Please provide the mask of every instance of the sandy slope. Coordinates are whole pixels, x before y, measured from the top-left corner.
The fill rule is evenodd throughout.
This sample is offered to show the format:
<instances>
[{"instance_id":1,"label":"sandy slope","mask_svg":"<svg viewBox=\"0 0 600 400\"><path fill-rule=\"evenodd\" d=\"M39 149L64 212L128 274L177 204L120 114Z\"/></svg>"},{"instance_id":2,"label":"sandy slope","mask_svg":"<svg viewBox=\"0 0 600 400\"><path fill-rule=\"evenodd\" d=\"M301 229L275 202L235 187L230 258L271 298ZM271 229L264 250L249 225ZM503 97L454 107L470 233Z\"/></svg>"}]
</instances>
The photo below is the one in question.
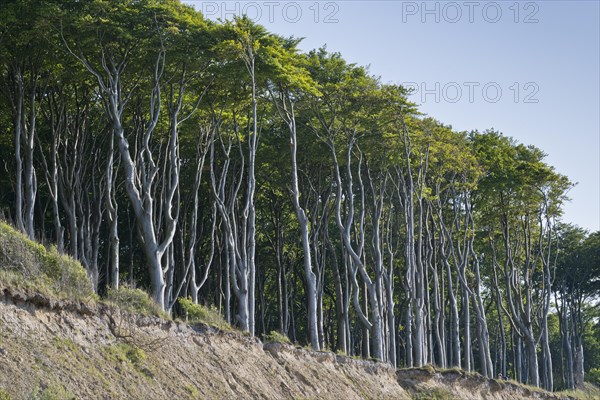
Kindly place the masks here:
<instances>
[{"instance_id":1,"label":"sandy slope","mask_svg":"<svg viewBox=\"0 0 600 400\"><path fill-rule=\"evenodd\" d=\"M56 398L68 396L85 399L337 399L488 399L507 400L531 398L555 399L559 397L457 372L437 373L425 370L396 371L386 365L307 350L279 344L265 344L235 332L219 332L210 328L123 314L105 306L85 306L52 302L38 295L20 293L0 288L0 388L16 399L27 399L35 393L57 393Z\"/></svg>"}]
</instances>

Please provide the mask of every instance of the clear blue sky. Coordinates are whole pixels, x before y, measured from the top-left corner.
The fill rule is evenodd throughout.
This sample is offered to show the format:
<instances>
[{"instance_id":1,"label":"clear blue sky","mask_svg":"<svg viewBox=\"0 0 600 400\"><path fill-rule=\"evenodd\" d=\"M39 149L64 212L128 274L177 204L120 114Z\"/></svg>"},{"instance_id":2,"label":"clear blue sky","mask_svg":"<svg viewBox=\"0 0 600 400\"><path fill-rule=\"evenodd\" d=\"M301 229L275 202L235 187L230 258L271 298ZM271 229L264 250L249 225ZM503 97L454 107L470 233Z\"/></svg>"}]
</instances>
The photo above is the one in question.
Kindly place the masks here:
<instances>
[{"instance_id":1,"label":"clear blue sky","mask_svg":"<svg viewBox=\"0 0 600 400\"><path fill-rule=\"evenodd\" d=\"M329 51L339 51L348 61L370 66L371 72L386 82L406 84L419 89L412 99L421 105L421 110L458 130L486 129L493 128L526 144L533 144L548 154L547 161L578 185L569 193L572 200L567 206L563 220L593 230L600 230L600 1L427 1L311 1L187 1L212 19L226 19L244 12L274 33L305 38L301 47L306 51L326 44Z\"/></svg>"}]
</instances>

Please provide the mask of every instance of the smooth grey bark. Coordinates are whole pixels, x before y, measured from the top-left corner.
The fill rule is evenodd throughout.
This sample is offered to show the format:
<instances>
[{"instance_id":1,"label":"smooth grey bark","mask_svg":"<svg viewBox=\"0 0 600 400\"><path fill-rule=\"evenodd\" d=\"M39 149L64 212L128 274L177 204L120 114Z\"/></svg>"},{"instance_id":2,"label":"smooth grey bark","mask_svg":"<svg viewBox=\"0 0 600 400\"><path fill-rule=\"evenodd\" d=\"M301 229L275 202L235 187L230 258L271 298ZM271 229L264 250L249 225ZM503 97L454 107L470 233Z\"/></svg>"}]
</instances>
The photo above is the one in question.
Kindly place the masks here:
<instances>
[{"instance_id":1,"label":"smooth grey bark","mask_svg":"<svg viewBox=\"0 0 600 400\"><path fill-rule=\"evenodd\" d=\"M456 296L453 283L453 279L451 267L449 260L448 249L452 245L448 238L449 234L444 222L442 212L442 208L438 206L438 219L441 231L439 236L440 240L439 247L441 260L444 266L447 277L447 284L448 288L447 293L450 306L450 321L449 344L448 365L461 367L461 349L459 332L460 332L459 324L460 322Z\"/></svg>"},{"instance_id":2,"label":"smooth grey bark","mask_svg":"<svg viewBox=\"0 0 600 400\"><path fill-rule=\"evenodd\" d=\"M13 109L14 140L15 158L15 173L16 177L15 190L15 222L17 227L20 231L25 232L25 223L23 217L23 159L21 154L22 142L22 124L24 109L24 97L25 97L23 73L21 67L17 65L7 79L12 82L8 84L9 88L9 96Z\"/></svg>"},{"instance_id":3,"label":"smooth grey bark","mask_svg":"<svg viewBox=\"0 0 600 400\"><path fill-rule=\"evenodd\" d=\"M210 185L212 194L221 218L225 246L229 285L226 287L231 288L237 301L237 312L236 319L243 331L249 332L249 306L248 302L249 274L245 256L246 229L239 230L237 223L236 205L238 196L243 180L245 164L243 152L239 142L239 133L235 124L233 135L229 135L226 145L219 129L221 123L219 114L216 118L215 126L218 128L212 130L210 142ZM231 184L227 184L230 167L232 162L231 153L234 137L238 142L240 161L239 171L237 175L233 172L233 178ZM218 173L215 157L215 145L217 139L224 157L220 173Z\"/></svg>"},{"instance_id":4,"label":"smooth grey bark","mask_svg":"<svg viewBox=\"0 0 600 400\"><path fill-rule=\"evenodd\" d=\"M110 286L113 290L118 290L120 282L119 278L120 274L120 240L118 230L118 205L116 191L116 186L117 176L114 157L115 150L114 147L114 136L112 133L109 141L108 158L106 169L106 186L105 207L107 215L107 219L109 224L109 259L108 257L110 280L109 278Z\"/></svg>"},{"instance_id":5,"label":"smooth grey bark","mask_svg":"<svg viewBox=\"0 0 600 400\"><path fill-rule=\"evenodd\" d=\"M256 186L255 167L259 133L258 128L257 92L256 75L256 59L255 38L248 32L244 32L248 34L237 41L241 48L240 55L244 63L250 78L251 93L252 122L248 134L248 158L247 181L246 196L245 205L243 211L242 231L243 241L242 256L244 265L243 269L247 270L247 276L245 285L248 288L241 288L247 292L247 298L248 330L252 336L255 334L255 305L256 267L255 263L256 241L256 219L255 196Z\"/></svg>"},{"instance_id":6,"label":"smooth grey bark","mask_svg":"<svg viewBox=\"0 0 600 400\"><path fill-rule=\"evenodd\" d=\"M549 391L554 390L553 366L548 329L548 318L552 289L551 257L552 251L552 235L553 231L551 219L546 213L544 225L544 217L540 214L539 223L540 234L539 239L539 252L543 267L543 285L542 289L543 303L541 307L540 336L539 340L542 350L542 387ZM544 197L544 205L547 211L547 199ZM544 241L544 231L547 235ZM546 242L546 249L544 249L544 242Z\"/></svg>"},{"instance_id":7,"label":"smooth grey bark","mask_svg":"<svg viewBox=\"0 0 600 400\"><path fill-rule=\"evenodd\" d=\"M405 256L406 264L405 289L408 301L406 319L407 366L423 366L426 361L425 338L424 331L423 272L422 265L416 253L420 248L421 235L415 236L416 221L415 216L415 196L417 192L419 182L423 188L421 177L423 160L418 171L418 180L416 184L413 174L412 159L414 155L410 135L404 118L401 114L402 143L404 150L405 176L399 176L402 180L405 202L404 212L406 225ZM422 210L422 195L418 197L421 212Z\"/></svg>"},{"instance_id":8,"label":"smooth grey bark","mask_svg":"<svg viewBox=\"0 0 600 400\"><path fill-rule=\"evenodd\" d=\"M289 313L287 301L288 296L286 283L287 277L284 259L284 240L283 236L285 223L283 219L284 215L284 211L282 203L282 196L278 195L275 190L269 190L267 194L269 209L269 220L273 227L273 235L264 234L269 243L275 257L275 261L277 268L277 303L279 332L286 335L289 324Z\"/></svg>"},{"instance_id":9,"label":"smooth grey bark","mask_svg":"<svg viewBox=\"0 0 600 400\"><path fill-rule=\"evenodd\" d=\"M247 261L249 273L249 294L248 298L249 330L252 336L255 332L255 295L256 267L255 263L256 235L256 218L255 199L256 183L255 172L256 154L258 146L258 120L255 74L255 57L250 48L250 55L251 63L249 68L251 77L252 93L252 129L249 140L248 184L246 209L244 212L248 219L247 248Z\"/></svg>"},{"instance_id":10,"label":"smooth grey bark","mask_svg":"<svg viewBox=\"0 0 600 400\"><path fill-rule=\"evenodd\" d=\"M337 185L336 208L336 221L343 245L351 260L351 280L354 290L354 303L356 311L363 326L373 336L373 357L380 360L385 360L383 345L383 319L381 313L375 285L367 272L362 258L364 245L364 224L365 214L364 187L362 183L361 173L362 155L360 155L357 169L357 173L361 197L358 233L359 237L356 250L351 240L351 230L354 224L354 209L352 169L352 153L355 143L355 136L351 134L346 151L346 191L347 211L346 222L342 221L341 206L343 196L342 191L342 182L339 163L337 157L334 140L330 138L327 143L332 153L335 177ZM365 298L370 306L372 317L372 323L367 317L359 301L360 287L355 277L358 271L366 288ZM366 337L366 333L362 336Z\"/></svg>"},{"instance_id":11,"label":"smooth grey bark","mask_svg":"<svg viewBox=\"0 0 600 400\"><path fill-rule=\"evenodd\" d=\"M189 290L193 303L198 305L198 294L201 288L206 282L212 261L215 253L216 231L216 222L217 218L216 211L216 205L213 205L212 216L212 221L209 257L206 263L205 271L199 283L196 277L196 248L198 244L198 220L200 196L200 188L206 156L210 147L207 142L215 138L211 133L216 127L212 126L201 132L197 145L196 156L196 168L193 189L193 201L192 210L190 218L187 249L186 277L189 273Z\"/></svg>"},{"instance_id":12,"label":"smooth grey bark","mask_svg":"<svg viewBox=\"0 0 600 400\"><path fill-rule=\"evenodd\" d=\"M331 255L332 266L334 281L336 296L335 300L336 304L337 339L336 349L344 352L344 354L350 354L349 340L348 336L349 332L348 322L349 304L347 292L347 285L343 284L339 265L337 252L330 238L329 233L328 224L325 224L324 229L324 239Z\"/></svg>"},{"instance_id":13,"label":"smooth grey bark","mask_svg":"<svg viewBox=\"0 0 600 400\"><path fill-rule=\"evenodd\" d=\"M25 216L25 229L30 239L35 239L34 218L34 214L38 188L36 171L34 163L35 137L36 133L38 109L37 100L38 82L39 76L33 72L29 90L27 94L29 104L27 117L25 119L21 133L25 133L24 176L25 189L24 193L25 199L25 208L24 212Z\"/></svg>"},{"instance_id":14,"label":"smooth grey bark","mask_svg":"<svg viewBox=\"0 0 600 400\"><path fill-rule=\"evenodd\" d=\"M317 172L316 183L319 188L325 187L324 192L319 192L309 177L306 176L307 183L303 187L310 186L310 195L305 195L305 204L303 208L307 209L310 216L309 225L310 229L309 240L311 244L314 263L314 269L316 277L317 317L317 324L319 341L319 345L321 349L325 348L325 326L323 304L323 300L325 280L325 269L327 256L323 236L323 227L328 224L329 215L327 207L331 193L331 188L323 185L320 178L321 174Z\"/></svg>"},{"instance_id":15,"label":"smooth grey bark","mask_svg":"<svg viewBox=\"0 0 600 400\"><path fill-rule=\"evenodd\" d=\"M151 90L149 98L148 119L142 129L141 146L136 157L131 151L123 122L124 107L137 88L134 84L128 93L123 93L123 77L131 52L134 48L125 48L120 59L114 54L108 54L105 48L98 61L102 69L97 69L92 62L81 52L73 52L63 37L63 41L72 55L96 78L101 96L105 102L107 115L112 123L113 132L116 138L124 172L126 192L135 215L142 246L150 276L153 298L161 308L165 309L165 291L166 287L165 276L170 266L164 264L163 256L173 241L177 222L173 216L173 200L179 184L179 161L177 152L178 144L177 130L173 129L170 135L167 153L169 158L169 172L171 180L166 188L164 208L161 212L164 224L162 232L157 232L155 185L159 168L154 161L151 143L151 139L161 114L161 88L166 56L164 48L158 49L151 78Z\"/></svg>"},{"instance_id":16,"label":"smooth grey bark","mask_svg":"<svg viewBox=\"0 0 600 400\"><path fill-rule=\"evenodd\" d=\"M40 153L45 173L46 182L52 206L52 216L58 252L62 254L65 250L64 245L64 228L61 223L59 204L59 176L58 155L61 136L65 122L65 109L64 94L61 87L60 93L52 93L47 96L47 111L46 118L49 122L52 130L52 141L50 151L50 166L49 164L40 143Z\"/></svg>"},{"instance_id":17,"label":"smooth grey bark","mask_svg":"<svg viewBox=\"0 0 600 400\"><path fill-rule=\"evenodd\" d=\"M381 353L381 359L391 361L391 365L395 365L395 354L393 360L389 360L390 352L386 350L389 340L384 327L385 322L384 305L384 299L392 305L387 311L387 316L388 322L394 323L395 320L393 306L393 294L388 292L393 289L393 279L390 281L388 276L388 284L384 285L385 268L384 265L384 257L382 248L383 240L381 231L382 217L388 177L387 171L380 171L374 180L368 163L365 163L366 174L370 190L371 204L370 203L371 215L371 224L372 238L371 245L373 253L373 267L376 302L370 306L375 319L379 319L379 322L375 321L374 328L374 335L379 335L379 337L374 339L374 347L379 346Z\"/></svg>"},{"instance_id":18,"label":"smooth grey bark","mask_svg":"<svg viewBox=\"0 0 600 400\"><path fill-rule=\"evenodd\" d=\"M584 350L582 341L579 339L576 345L575 364L575 386L578 388L584 388Z\"/></svg>"},{"instance_id":19,"label":"smooth grey bark","mask_svg":"<svg viewBox=\"0 0 600 400\"><path fill-rule=\"evenodd\" d=\"M495 291L496 295L495 299L499 324L498 331L499 329L500 343L500 349L499 351L500 355L499 359L500 365L498 369L499 373L503 376L507 376L507 366L508 362L507 343L504 325L504 319L500 304L502 300L498 285L496 277L494 279L494 286L497 287Z\"/></svg>"},{"instance_id":20,"label":"smooth grey bark","mask_svg":"<svg viewBox=\"0 0 600 400\"><path fill-rule=\"evenodd\" d=\"M309 221L305 210L300 204L300 193L298 181L298 169L297 152L298 148L297 139L297 132L294 103L289 94L283 93L278 101L273 95L274 102L278 110L281 117L288 127L290 141L291 163L292 178L291 187L291 196L299 226L302 243L304 262L304 272L307 285L306 289L309 338L311 343L311 347L315 350L321 350L321 342L319 339L319 335L317 307L317 277L313 271L312 260L311 247L309 235Z\"/></svg>"},{"instance_id":21,"label":"smooth grey bark","mask_svg":"<svg viewBox=\"0 0 600 400\"><path fill-rule=\"evenodd\" d=\"M539 387L540 385L539 367L537 353L537 341L534 336L532 315L533 311L532 289L522 293L522 286L519 280L520 276L528 286L530 284L532 259L530 255L531 249L525 247L526 260L521 277L514 262L513 251L517 251L511 244L511 231L505 214L502 219L502 232L504 256L503 274L506 291L508 309L502 302L501 306L520 342L521 338L526 351L527 365L527 383ZM496 246L492 237L491 244L493 252L493 261L494 271L500 268L496 254ZM528 231L525 225L524 233Z\"/></svg>"},{"instance_id":22,"label":"smooth grey bark","mask_svg":"<svg viewBox=\"0 0 600 400\"><path fill-rule=\"evenodd\" d=\"M574 358L572 342L572 331L570 320L571 316L570 316L567 303L566 294L563 294L559 300L557 293L555 290L554 296L558 314L561 337L561 361L563 361L563 365L561 369L563 375L563 379L568 389L575 389L574 364Z\"/></svg>"},{"instance_id":23,"label":"smooth grey bark","mask_svg":"<svg viewBox=\"0 0 600 400\"><path fill-rule=\"evenodd\" d=\"M397 344L396 346L397 337L394 296L394 285L395 269L394 265L398 250L401 246L393 244L393 238L394 234L393 229L393 216L394 212L392 204L389 204L390 209L388 214L385 238L385 246L388 256L388 266L383 275L386 292L387 320L387 328L388 332L387 336L388 360L393 367L398 367L397 356ZM392 178L388 174L388 179Z\"/></svg>"},{"instance_id":24,"label":"smooth grey bark","mask_svg":"<svg viewBox=\"0 0 600 400\"><path fill-rule=\"evenodd\" d=\"M435 232L439 229L435 219L432 202L428 201L430 220L426 223L427 237L431 239L428 242L429 251L432 256L429 266L432 278L431 282L432 286L433 310L434 318L432 327L434 344L435 364L443 368L447 368L446 353L446 345L444 336L445 328L445 323L444 312L442 308L443 302L442 298L443 286L440 282L438 263L436 248L436 236ZM439 185L437 188L439 194Z\"/></svg>"},{"instance_id":25,"label":"smooth grey bark","mask_svg":"<svg viewBox=\"0 0 600 400\"><path fill-rule=\"evenodd\" d=\"M473 247L473 238L469 242L469 251L470 251L474 266L475 282L475 289L472 294L475 302L475 313L477 325L477 335L480 348L479 350L481 370L481 373L489 378L494 378L494 368L491 356L489 334L486 314L481 293L481 283L480 264Z\"/></svg>"},{"instance_id":26,"label":"smooth grey bark","mask_svg":"<svg viewBox=\"0 0 600 400\"><path fill-rule=\"evenodd\" d=\"M35 239L34 222L34 213L37 194L37 178L34 163L34 158L36 127L39 104L44 95L38 95L40 77L38 71L33 70L26 71L25 61L15 60L9 64L5 85L7 95L13 110L12 115L13 119L15 160L15 222L18 229L27 234L30 239Z\"/></svg>"}]
</instances>

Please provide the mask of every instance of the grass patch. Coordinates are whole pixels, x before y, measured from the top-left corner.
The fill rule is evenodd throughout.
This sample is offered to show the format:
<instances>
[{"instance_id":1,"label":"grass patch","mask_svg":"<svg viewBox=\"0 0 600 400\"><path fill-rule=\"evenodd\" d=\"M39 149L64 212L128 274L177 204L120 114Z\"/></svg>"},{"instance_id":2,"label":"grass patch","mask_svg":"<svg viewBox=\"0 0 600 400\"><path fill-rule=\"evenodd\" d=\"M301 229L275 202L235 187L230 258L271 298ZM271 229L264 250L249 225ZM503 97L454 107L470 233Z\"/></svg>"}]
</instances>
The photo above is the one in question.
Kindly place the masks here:
<instances>
[{"instance_id":1,"label":"grass patch","mask_svg":"<svg viewBox=\"0 0 600 400\"><path fill-rule=\"evenodd\" d=\"M136 371L146 378L150 379L154 379L154 374L145 362L147 357L145 352L140 348L128 343L119 343L115 345L107 346L104 349L105 356L109 362L113 362L119 364L127 365L131 367Z\"/></svg>"},{"instance_id":2,"label":"grass patch","mask_svg":"<svg viewBox=\"0 0 600 400\"><path fill-rule=\"evenodd\" d=\"M223 318L216 307L206 307L202 305L196 304L189 298L179 297L178 301L183 310L183 315L189 323L203 323L221 330L229 331L233 329Z\"/></svg>"},{"instance_id":3,"label":"grass patch","mask_svg":"<svg viewBox=\"0 0 600 400\"><path fill-rule=\"evenodd\" d=\"M17 231L4 222L0 222L0 282L11 287L26 289L32 289L50 297L80 301L89 301L96 298L91 282L84 268L76 261L65 255L59 254L54 246L47 248L40 244L30 240L23 234Z\"/></svg>"},{"instance_id":4,"label":"grass patch","mask_svg":"<svg viewBox=\"0 0 600 400\"><path fill-rule=\"evenodd\" d=\"M74 400L78 399L71 393L67 391L64 387L56 385L50 385L49 387L42 390L36 389L32 394L29 399L32 400Z\"/></svg>"},{"instance_id":5,"label":"grass patch","mask_svg":"<svg viewBox=\"0 0 600 400\"><path fill-rule=\"evenodd\" d=\"M106 347L106 352L110 359L112 359L118 362L131 364L134 366L139 367L146 358L145 352L141 349L126 343L121 343L114 345Z\"/></svg>"},{"instance_id":6,"label":"grass patch","mask_svg":"<svg viewBox=\"0 0 600 400\"><path fill-rule=\"evenodd\" d=\"M0 400L12 400L12 396L9 393L2 389L0 389Z\"/></svg>"},{"instance_id":7,"label":"grass patch","mask_svg":"<svg viewBox=\"0 0 600 400\"><path fill-rule=\"evenodd\" d=\"M78 346L71 340L67 338L54 337L53 341L54 345L59 349L61 350L74 352L78 350Z\"/></svg>"},{"instance_id":8,"label":"grass patch","mask_svg":"<svg viewBox=\"0 0 600 400\"><path fill-rule=\"evenodd\" d=\"M265 341L286 344L292 344L291 340L284 334L281 333L277 331L271 331L269 334L265 335Z\"/></svg>"},{"instance_id":9,"label":"grass patch","mask_svg":"<svg viewBox=\"0 0 600 400\"><path fill-rule=\"evenodd\" d=\"M109 289L104 302L109 305L113 305L123 311L135 314L139 314L147 316L157 316L166 319L170 319L170 316L161 309L145 291L138 289L125 286L121 286L118 290Z\"/></svg>"},{"instance_id":10,"label":"grass patch","mask_svg":"<svg viewBox=\"0 0 600 400\"><path fill-rule=\"evenodd\" d=\"M600 399L600 388L590 383L586 382L584 385L584 389L567 390L555 393L562 396L569 396L575 398L579 400L595 400Z\"/></svg>"},{"instance_id":11,"label":"grass patch","mask_svg":"<svg viewBox=\"0 0 600 400\"><path fill-rule=\"evenodd\" d=\"M196 399L200 397L200 393L197 387L191 384L187 385L185 387L186 392L191 396L191 397Z\"/></svg>"}]
</instances>

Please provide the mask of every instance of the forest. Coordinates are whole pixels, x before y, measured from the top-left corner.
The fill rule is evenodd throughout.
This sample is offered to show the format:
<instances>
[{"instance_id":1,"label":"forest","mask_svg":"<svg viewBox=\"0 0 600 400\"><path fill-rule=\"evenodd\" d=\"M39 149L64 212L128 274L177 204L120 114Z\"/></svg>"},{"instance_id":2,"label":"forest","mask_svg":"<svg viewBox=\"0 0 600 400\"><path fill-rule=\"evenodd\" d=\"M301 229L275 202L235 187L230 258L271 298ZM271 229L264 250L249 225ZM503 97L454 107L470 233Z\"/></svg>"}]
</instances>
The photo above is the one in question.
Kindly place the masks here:
<instances>
[{"instance_id":1,"label":"forest","mask_svg":"<svg viewBox=\"0 0 600 400\"><path fill-rule=\"evenodd\" d=\"M545 161L546 153L494 130L461 132L421 112L411 100L409 89L384 82L365 67L346 62L342 55L324 48L301 52L299 38L278 36L245 17L217 23L177 0L2 0L0 14L0 217L31 237L75 258L84 266L99 296L122 287L143 287L165 312L179 315L181 298L215 309L228 323L258 338L274 331L310 348L378 360L400 368L419 367L429 364L444 368L456 367L492 378L502 376L549 390L574 389L585 381L600 382L600 232L592 233L562 220L562 209L573 183Z\"/></svg>"}]
</instances>

